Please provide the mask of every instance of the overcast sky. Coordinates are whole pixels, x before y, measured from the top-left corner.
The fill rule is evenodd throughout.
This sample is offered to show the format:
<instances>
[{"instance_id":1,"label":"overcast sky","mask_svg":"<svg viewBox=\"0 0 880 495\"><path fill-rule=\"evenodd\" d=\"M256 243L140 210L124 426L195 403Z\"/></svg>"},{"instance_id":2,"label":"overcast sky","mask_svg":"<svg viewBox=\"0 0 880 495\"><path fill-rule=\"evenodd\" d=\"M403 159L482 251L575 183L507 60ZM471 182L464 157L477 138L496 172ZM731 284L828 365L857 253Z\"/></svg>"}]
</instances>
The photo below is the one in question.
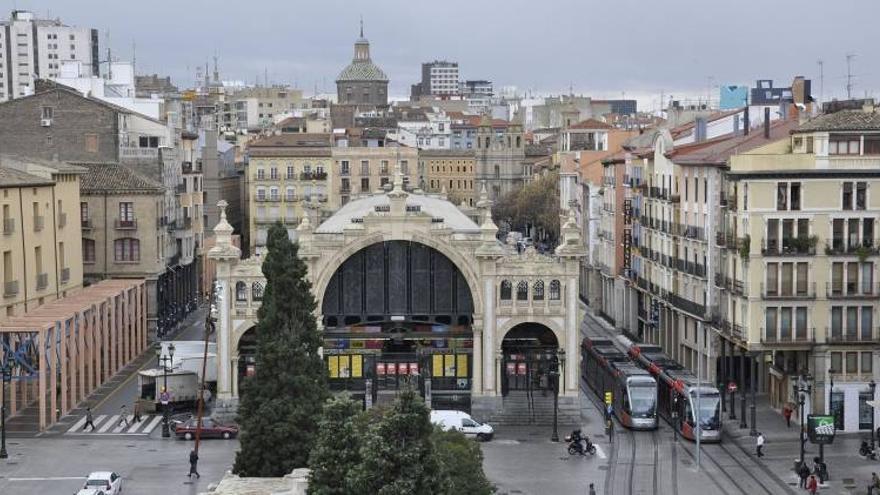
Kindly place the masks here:
<instances>
[{"instance_id":1,"label":"overcast sky","mask_svg":"<svg viewBox=\"0 0 880 495\"><path fill-rule=\"evenodd\" d=\"M333 80L350 59L361 13L374 60L391 78L391 95L405 96L420 76L420 63L439 58L459 62L463 78L493 80L497 87L508 85L543 93L575 92L604 97L636 96L645 107L656 103L662 90L667 95L705 95L711 86L734 83L750 83L759 78L771 78L786 86L795 74L814 79L814 95L819 97L818 59L824 60L824 98L845 96L846 54L852 51L855 94L876 96L880 83L880 0L450 0L429 2L413 0L252 0L248 1L206 0L5 0L6 9L19 8L60 17L66 23L100 29L103 53L108 30L114 58L129 60L136 43L138 72L171 75L177 85L188 86L194 81L195 67L218 54L222 79L253 82L267 71L270 82L295 83L311 96L316 85L320 91L334 91Z\"/></svg>"}]
</instances>

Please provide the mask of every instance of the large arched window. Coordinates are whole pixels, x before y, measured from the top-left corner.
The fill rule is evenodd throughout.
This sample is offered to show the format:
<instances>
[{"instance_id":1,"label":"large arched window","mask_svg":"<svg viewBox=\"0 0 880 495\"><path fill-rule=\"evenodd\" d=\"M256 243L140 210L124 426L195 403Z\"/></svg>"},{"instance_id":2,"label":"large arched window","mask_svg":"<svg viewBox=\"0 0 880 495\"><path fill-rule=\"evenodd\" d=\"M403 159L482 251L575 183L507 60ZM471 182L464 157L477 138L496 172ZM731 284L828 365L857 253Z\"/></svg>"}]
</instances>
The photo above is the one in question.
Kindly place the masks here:
<instances>
[{"instance_id":1,"label":"large arched window","mask_svg":"<svg viewBox=\"0 0 880 495\"><path fill-rule=\"evenodd\" d=\"M501 282L500 295L500 300L511 300L512 296L512 283L508 280L504 280Z\"/></svg>"},{"instance_id":2,"label":"large arched window","mask_svg":"<svg viewBox=\"0 0 880 495\"><path fill-rule=\"evenodd\" d=\"M244 281L240 281L236 283L235 290L235 297L237 302L243 302L247 301L247 285Z\"/></svg>"},{"instance_id":3,"label":"large arched window","mask_svg":"<svg viewBox=\"0 0 880 495\"><path fill-rule=\"evenodd\" d=\"M561 285L559 280L551 280L549 288L549 300L560 300L561 294Z\"/></svg>"},{"instance_id":4,"label":"large arched window","mask_svg":"<svg viewBox=\"0 0 880 495\"><path fill-rule=\"evenodd\" d=\"M544 300L544 282L541 280L537 280L533 285L533 300Z\"/></svg>"},{"instance_id":5,"label":"large arched window","mask_svg":"<svg viewBox=\"0 0 880 495\"><path fill-rule=\"evenodd\" d=\"M255 301L261 301L263 297L263 285L259 282L254 282L252 286L252 299Z\"/></svg>"},{"instance_id":6,"label":"large arched window","mask_svg":"<svg viewBox=\"0 0 880 495\"><path fill-rule=\"evenodd\" d=\"M516 295L516 299L519 301L523 301L528 300L528 282L524 280L518 282L517 286Z\"/></svg>"}]
</instances>

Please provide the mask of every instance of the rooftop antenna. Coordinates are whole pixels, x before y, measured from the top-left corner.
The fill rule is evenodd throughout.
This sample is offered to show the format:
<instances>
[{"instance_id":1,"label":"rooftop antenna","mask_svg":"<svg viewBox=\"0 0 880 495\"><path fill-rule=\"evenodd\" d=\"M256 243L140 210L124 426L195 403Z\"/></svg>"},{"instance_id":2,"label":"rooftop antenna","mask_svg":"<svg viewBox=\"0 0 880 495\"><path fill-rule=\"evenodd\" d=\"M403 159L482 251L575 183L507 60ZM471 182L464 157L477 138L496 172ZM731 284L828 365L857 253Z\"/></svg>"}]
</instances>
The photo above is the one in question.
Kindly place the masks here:
<instances>
[{"instance_id":1,"label":"rooftop antenna","mask_svg":"<svg viewBox=\"0 0 880 495\"><path fill-rule=\"evenodd\" d=\"M853 81L854 77L852 73L852 60L855 58L856 54L851 52L846 54L847 72L846 78L847 80L846 87L847 95L847 99L852 99Z\"/></svg>"},{"instance_id":2,"label":"rooftop antenna","mask_svg":"<svg viewBox=\"0 0 880 495\"><path fill-rule=\"evenodd\" d=\"M360 18L360 38L364 38L363 23L363 17L361 13Z\"/></svg>"},{"instance_id":3,"label":"rooftop antenna","mask_svg":"<svg viewBox=\"0 0 880 495\"><path fill-rule=\"evenodd\" d=\"M818 59L817 61L819 76L819 102L820 108L824 98L824 63L822 59Z\"/></svg>"},{"instance_id":4,"label":"rooftop antenna","mask_svg":"<svg viewBox=\"0 0 880 495\"><path fill-rule=\"evenodd\" d=\"M136 42L133 38L132 43L132 72L136 74Z\"/></svg>"},{"instance_id":5,"label":"rooftop antenna","mask_svg":"<svg viewBox=\"0 0 880 495\"><path fill-rule=\"evenodd\" d=\"M218 61L218 57L215 49L215 54L213 57L214 66L213 79L215 83L219 83L219 76Z\"/></svg>"}]
</instances>

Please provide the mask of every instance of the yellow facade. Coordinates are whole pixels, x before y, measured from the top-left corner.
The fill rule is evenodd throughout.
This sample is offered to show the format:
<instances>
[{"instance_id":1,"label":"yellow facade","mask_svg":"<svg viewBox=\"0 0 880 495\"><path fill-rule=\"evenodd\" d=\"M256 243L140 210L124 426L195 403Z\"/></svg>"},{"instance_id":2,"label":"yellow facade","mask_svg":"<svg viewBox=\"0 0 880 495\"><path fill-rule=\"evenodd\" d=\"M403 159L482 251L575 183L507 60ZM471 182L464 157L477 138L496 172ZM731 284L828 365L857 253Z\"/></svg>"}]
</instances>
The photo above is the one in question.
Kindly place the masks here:
<instances>
[{"instance_id":1,"label":"yellow facade","mask_svg":"<svg viewBox=\"0 0 880 495\"><path fill-rule=\"evenodd\" d=\"M479 193L475 178L475 171L476 161L474 151L444 150L425 150L420 153L420 166L425 172L425 181L428 192L439 193L445 190L449 198L453 203L458 204L463 200L469 206L474 206L474 199Z\"/></svg>"},{"instance_id":2,"label":"yellow facade","mask_svg":"<svg viewBox=\"0 0 880 495\"><path fill-rule=\"evenodd\" d=\"M392 183L395 172L399 167L404 177L405 188L420 188L420 178L417 167L418 159L418 150L411 147L399 146L367 147L335 147L332 152L333 160L330 206L337 209L357 196L371 194Z\"/></svg>"}]
</instances>

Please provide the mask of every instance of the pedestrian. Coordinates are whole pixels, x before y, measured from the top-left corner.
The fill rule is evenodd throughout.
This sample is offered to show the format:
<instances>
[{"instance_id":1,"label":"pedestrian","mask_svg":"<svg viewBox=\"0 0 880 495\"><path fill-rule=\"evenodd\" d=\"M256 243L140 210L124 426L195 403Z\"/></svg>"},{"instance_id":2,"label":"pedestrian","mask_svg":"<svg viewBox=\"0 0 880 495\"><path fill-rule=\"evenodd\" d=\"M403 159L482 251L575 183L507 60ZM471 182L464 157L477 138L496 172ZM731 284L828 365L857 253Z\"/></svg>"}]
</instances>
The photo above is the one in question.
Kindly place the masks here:
<instances>
[{"instance_id":1,"label":"pedestrian","mask_svg":"<svg viewBox=\"0 0 880 495\"><path fill-rule=\"evenodd\" d=\"M120 420L118 424L118 426L123 424L127 427L129 426L129 422L128 418L127 409L125 405L123 404L120 408Z\"/></svg>"},{"instance_id":2,"label":"pedestrian","mask_svg":"<svg viewBox=\"0 0 880 495\"><path fill-rule=\"evenodd\" d=\"M870 485L869 483L867 494L869 495L873 495L874 491L880 489L880 477L878 477L877 473L873 471Z\"/></svg>"},{"instance_id":3,"label":"pedestrian","mask_svg":"<svg viewBox=\"0 0 880 495\"><path fill-rule=\"evenodd\" d=\"M191 452L189 456L190 470L188 474L188 478L195 474L200 479L200 475L197 470L197 464L199 458L194 448Z\"/></svg>"},{"instance_id":4,"label":"pedestrian","mask_svg":"<svg viewBox=\"0 0 880 495\"><path fill-rule=\"evenodd\" d=\"M800 464L798 471L798 475L800 479L799 487L806 489L806 482L809 475L810 471L808 467L805 462Z\"/></svg>"},{"instance_id":5,"label":"pedestrian","mask_svg":"<svg viewBox=\"0 0 880 495\"><path fill-rule=\"evenodd\" d=\"M82 431L85 431L87 427L91 427L91 428L90 432L95 430L95 426L93 420L93 416L90 407L87 407L86 414L86 421Z\"/></svg>"},{"instance_id":6,"label":"pedestrian","mask_svg":"<svg viewBox=\"0 0 880 495\"><path fill-rule=\"evenodd\" d=\"M763 448L765 441L765 439L762 432L758 432L758 434L756 440L756 454L759 458L764 456L763 452Z\"/></svg>"},{"instance_id":7,"label":"pedestrian","mask_svg":"<svg viewBox=\"0 0 880 495\"><path fill-rule=\"evenodd\" d=\"M596 495L596 493L594 483L590 483L589 486L589 491L588 495Z\"/></svg>"},{"instance_id":8,"label":"pedestrian","mask_svg":"<svg viewBox=\"0 0 880 495\"><path fill-rule=\"evenodd\" d=\"M137 423L142 421L141 415L140 412L140 404L137 398L134 402L133 407L133 423Z\"/></svg>"},{"instance_id":9,"label":"pedestrian","mask_svg":"<svg viewBox=\"0 0 880 495\"><path fill-rule=\"evenodd\" d=\"M815 495L818 489L818 481L815 475L810 475L808 480L807 483L807 487L806 487L808 491L811 495Z\"/></svg>"},{"instance_id":10,"label":"pedestrian","mask_svg":"<svg viewBox=\"0 0 880 495\"><path fill-rule=\"evenodd\" d=\"M788 403L784 406L783 411L783 415L786 421L787 427L790 428L791 426L792 407Z\"/></svg>"}]
</instances>

